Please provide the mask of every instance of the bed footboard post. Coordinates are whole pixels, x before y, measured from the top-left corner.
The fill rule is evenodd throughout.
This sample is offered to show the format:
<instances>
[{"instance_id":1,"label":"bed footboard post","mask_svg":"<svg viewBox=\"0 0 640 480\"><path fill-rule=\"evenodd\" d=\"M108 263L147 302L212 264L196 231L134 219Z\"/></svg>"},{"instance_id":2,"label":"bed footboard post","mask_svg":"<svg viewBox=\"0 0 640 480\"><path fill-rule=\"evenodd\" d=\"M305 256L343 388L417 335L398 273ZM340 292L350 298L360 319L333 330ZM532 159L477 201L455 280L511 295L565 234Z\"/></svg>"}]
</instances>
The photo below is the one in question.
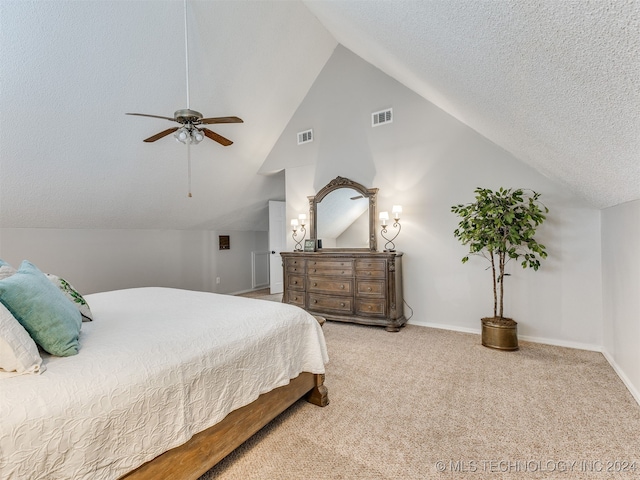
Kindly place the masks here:
<instances>
[{"instance_id":1,"label":"bed footboard post","mask_svg":"<svg viewBox=\"0 0 640 480\"><path fill-rule=\"evenodd\" d=\"M329 404L328 391L327 387L324 384L325 374L314 374L314 380L315 386L309 392L306 397L307 401L315 405L323 407Z\"/></svg>"}]
</instances>

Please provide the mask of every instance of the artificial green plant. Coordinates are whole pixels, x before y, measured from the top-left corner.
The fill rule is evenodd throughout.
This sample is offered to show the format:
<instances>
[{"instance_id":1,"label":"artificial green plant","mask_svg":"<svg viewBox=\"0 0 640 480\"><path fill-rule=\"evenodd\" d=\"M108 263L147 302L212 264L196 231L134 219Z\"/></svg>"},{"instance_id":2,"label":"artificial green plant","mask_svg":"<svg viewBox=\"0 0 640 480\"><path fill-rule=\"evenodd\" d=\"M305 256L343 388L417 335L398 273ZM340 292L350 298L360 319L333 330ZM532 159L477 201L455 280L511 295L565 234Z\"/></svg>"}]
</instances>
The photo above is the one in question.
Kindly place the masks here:
<instances>
[{"instance_id":1,"label":"artificial green plant","mask_svg":"<svg viewBox=\"0 0 640 480\"><path fill-rule=\"evenodd\" d=\"M549 210L539 200L540 194L532 190L500 188L496 191L478 187L475 191L475 201L467 204L461 204L451 207L451 211L462 218L453 234L462 244L469 246L469 252L461 261L466 264L470 255L479 255L490 261L492 273L494 301L494 317L503 318L503 304L505 269L506 264L511 260L519 260L523 268L529 267L538 270L541 259L547 258L546 247L536 241L534 237L537 227L543 223Z\"/></svg>"}]
</instances>

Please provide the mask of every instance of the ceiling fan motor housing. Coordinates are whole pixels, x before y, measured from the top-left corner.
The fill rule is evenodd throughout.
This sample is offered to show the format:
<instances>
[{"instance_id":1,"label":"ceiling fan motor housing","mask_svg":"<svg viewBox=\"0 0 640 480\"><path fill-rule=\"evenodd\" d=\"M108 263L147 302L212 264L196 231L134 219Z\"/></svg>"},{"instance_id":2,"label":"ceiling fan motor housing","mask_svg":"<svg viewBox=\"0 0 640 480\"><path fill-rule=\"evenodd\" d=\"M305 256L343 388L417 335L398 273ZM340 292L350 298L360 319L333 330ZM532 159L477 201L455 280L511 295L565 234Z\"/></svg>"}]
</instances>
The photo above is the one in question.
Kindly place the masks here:
<instances>
[{"instance_id":1,"label":"ceiling fan motor housing","mask_svg":"<svg viewBox=\"0 0 640 480\"><path fill-rule=\"evenodd\" d=\"M174 113L174 117L176 121L182 124L196 123L203 118L203 114L195 110L187 109L178 110Z\"/></svg>"}]
</instances>

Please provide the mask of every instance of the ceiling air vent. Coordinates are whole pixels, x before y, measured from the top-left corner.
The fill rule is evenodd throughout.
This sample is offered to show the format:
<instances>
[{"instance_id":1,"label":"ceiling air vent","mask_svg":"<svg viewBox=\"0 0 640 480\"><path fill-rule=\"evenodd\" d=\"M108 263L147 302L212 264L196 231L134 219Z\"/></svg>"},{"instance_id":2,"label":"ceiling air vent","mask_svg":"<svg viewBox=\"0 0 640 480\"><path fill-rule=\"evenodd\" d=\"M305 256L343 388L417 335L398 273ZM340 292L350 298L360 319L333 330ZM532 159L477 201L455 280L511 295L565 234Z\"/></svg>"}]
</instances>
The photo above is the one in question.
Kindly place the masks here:
<instances>
[{"instance_id":1,"label":"ceiling air vent","mask_svg":"<svg viewBox=\"0 0 640 480\"><path fill-rule=\"evenodd\" d=\"M372 116L372 127L374 127L393 122L393 117L392 108L390 108L385 110L373 113Z\"/></svg>"},{"instance_id":2,"label":"ceiling air vent","mask_svg":"<svg viewBox=\"0 0 640 480\"><path fill-rule=\"evenodd\" d=\"M302 132L298 132L297 137L297 141L298 145L311 142L313 141L313 131L314 130L310 129Z\"/></svg>"}]
</instances>

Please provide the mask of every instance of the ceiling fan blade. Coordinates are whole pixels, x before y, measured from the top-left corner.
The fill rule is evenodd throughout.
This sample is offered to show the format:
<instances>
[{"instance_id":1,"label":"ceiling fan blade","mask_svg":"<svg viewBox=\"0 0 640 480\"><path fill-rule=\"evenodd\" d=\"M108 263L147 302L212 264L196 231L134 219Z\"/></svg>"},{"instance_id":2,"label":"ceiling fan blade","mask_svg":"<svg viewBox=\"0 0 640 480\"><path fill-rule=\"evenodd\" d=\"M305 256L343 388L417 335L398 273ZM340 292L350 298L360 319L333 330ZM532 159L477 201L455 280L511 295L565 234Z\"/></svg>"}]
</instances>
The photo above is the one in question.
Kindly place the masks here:
<instances>
[{"instance_id":1,"label":"ceiling fan blade","mask_svg":"<svg viewBox=\"0 0 640 480\"><path fill-rule=\"evenodd\" d=\"M228 146L234 143L230 140L206 128L202 128L201 131L209 138L219 143L224 146Z\"/></svg>"},{"instance_id":2,"label":"ceiling fan blade","mask_svg":"<svg viewBox=\"0 0 640 480\"><path fill-rule=\"evenodd\" d=\"M168 120L172 121L176 121L176 119L172 117L160 116L147 114L135 113L126 113L126 115L131 115L148 117L165 119Z\"/></svg>"},{"instance_id":3,"label":"ceiling fan blade","mask_svg":"<svg viewBox=\"0 0 640 480\"><path fill-rule=\"evenodd\" d=\"M178 130L179 127L175 127L163 131L144 140L144 142L153 142L162 138Z\"/></svg>"},{"instance_id":4,"label":"ceiling fan blade","mask_svg":"<svg viewBox=\"0 0 640 480\"><path fill-rule=\"evenodd\" d=\"M206 118L200 119L199 123L206 124L211 124L234 123L243 123L243 120L235 116L231 116L229 117L220 117Z\"/></svg>"}]
</instances>

